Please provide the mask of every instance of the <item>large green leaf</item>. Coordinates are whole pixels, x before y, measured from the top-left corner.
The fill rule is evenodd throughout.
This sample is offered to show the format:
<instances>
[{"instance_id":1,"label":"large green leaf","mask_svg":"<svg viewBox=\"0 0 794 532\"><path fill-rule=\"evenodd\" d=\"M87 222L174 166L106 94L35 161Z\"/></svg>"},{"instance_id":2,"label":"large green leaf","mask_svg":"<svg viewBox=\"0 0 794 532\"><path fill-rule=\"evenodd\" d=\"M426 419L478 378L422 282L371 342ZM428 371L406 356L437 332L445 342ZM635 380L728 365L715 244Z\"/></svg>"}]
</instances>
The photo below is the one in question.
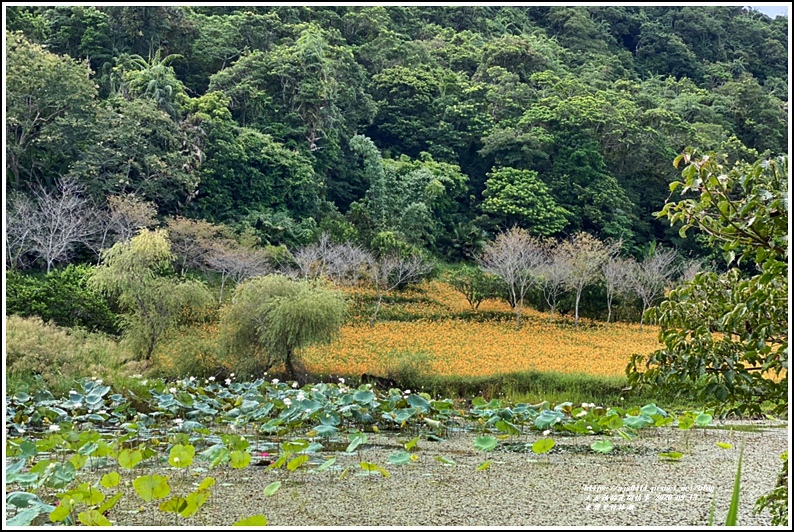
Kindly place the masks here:
<instances>
[{"instance_id":1,"label":"large green leaf","mask_svg":"<svg viewBox=\"0 0 794 532\"><path fill-rule=\"evenodd\" d=\"M554 439L549 438L538 439L532 446L532 449L535 454L543 454L549 452L555 445Z\"/></svg>"},{"instance_id":2,"label":"large green leaf","mask_svg":"<svg viewBox=\"0 0 794 532\"><path fill-rule=\"evenodd\" d=\"M497 446L498 440L494 437L490 435L483 435L478 437L474 440L473 444L476 449L480 451L488 452L492 450Z\"/></svg>"},{"instance_id":3,"label":"large green leaf","mask_svg":"<svg viewBox=\"0 0 794 532\"><path fill-rule=\"evenodd\" d=\"M407 401L409 405L420 410L425 413L429 412L431 407L430 402L426 399L417 394L412 394L408 396Z\"/></svg>"},{"instance_id":4,"label":"large green leaf","mask_svg":"<svg viewBox=\"0 0 794 532\"><path fill-rule=\"evenodd\" d=\"M264 496L267 497L273 496L279 489L281 486L281 481L275 481L265 487L264 492Z\"/></svg>"},{"instance_id":5,"label":"large green leaf","mask_svg":"<svg viewBox=\"0 0 794 532\"><path fill-rule=\"evenodd\" d=\"M495 428L509 435L520 435L521 433L519 429L512 423L505 420L501 419L495 423Z\"/></svg>"},{"instance_id":6,"label":"large green leaf","mask_svg":"<svg viewBox=\"0 0 794 532\"><path fill-rule=\"evenodd\" d=\"M176 444L171 449L169 455L169 464L173 467L180 468L180 469L188 467L192 465L195 453L195 449L193 445L188 445Z\"/></svg>"},{"instance_id":7,"label":"large green leaf","mask_svg":"<svg viewBox=\"0 0 794 532\"><path fill-rule=\"evenodd\" d=\"M690 414L682 414L678 419L678 425L679 429L683 430L687 430L693 427L695 423L694 417Z\"/></svg>"},{"instance_id":8,"label":"large green leaf","mask_svg":"<svg viewBox=\"0 0 794 532\"><path fill-rule=\"evenodd\" d=\"M230 456L230 463L233 468L237 469L241 469L246 467L250 464L252 457L250 453L246 451L233 451Z\"/></svg>"},{"instance_id":9,"label":"large green leaf","mask_svg":"<svg viewBox=\"0 0 794 532\"><path fill-rule=\"evenodd\" d=\"M356 401L362 404L370 404L375 398L375 394L370 391L357 391L353 396Z\"/></svg>"},{"instance_id":10,"label":"large green leaf","mask_svg":"<svg viewBox=\"0 0 794 532\"><path fill-rule=\"evenodd\" d=\"M118 462L120 467L126 469L133 469L136 465L142 461L143 457L141 450L134 450L124 449L119 452L118 457Z\"/></svg>"},{"instance_id":11,"label":"large green leaf","mask_svg":"<svg viewBox=\"0 0 794 532\"><path fill-rule=\"evenodd\" d=\"M308 461L309 457L305 455L300 455L289 461L286 466L287 470L294 471L298 468L303 464Z\"/></svg>"},{"instance_id":12,"label":"large green leaf","mask_svg":"<svg viewBox=\"0 0 794 532\"><path fill-rule=\"evenodd\" d=\"M136 478L133 482L133 486L136 492L144 501L149 502L153 500L162 499L168 496L171 490L166 478L159 475L149 475Z\"/></svg>"},{"instance_id":13,"label":"large green leaf","mask_svg":"<svg viewBox=\"0 0 794 532\"><path fill-rule=\"evenodd\" d=\"M702 427L708 426L712 422L713 418L712 414L705 413L701 413L696 416L694 421L697 426Z\"/></svg>"},{"instance_id":14,"label":"large green leaf","mask_svg":"<svg viewBox=\"0 0 794 532\"><path fill-rule=\"evenodd\" d=\"M161 503L159 506L160 511L168 513L179 513L187 509L188 503L186 499L182 497L173 497Z\"/></svg>"},{"instance_id":15,"label":"large green leaf","mask_svg":"<svg viewBox=\"0 0 794 532\"><path fill-rule=\"evenodd\" d=\"M114 495L105 501L102 505L97 508L97 511L101 514L105 514L109 510L115 506L122 497L124 493L120 492Z\"/></svg>"},{"instance_id":16,"label":"large green leaf","mask_svg":"<svg viewBox=\"0 0 794 532\"><path fill-rule=\"evenodd\" d=\"M187 495L186 499L187 505L178 513L183 517L188 518L195 514L206 503L211 493L205 489L200 489Z\"/></svg>"},{"instance_id":17,"label":"large green leaf","mask_svg":"<svg viewBox=\"0 0 794 532\"><path fill-rule=\"evenodd\" d=\"M562 412L555 411L546 409L539 414L534 420L533 423L538 429L545 430L551 428L554 424L559 422L563 420L565 416Z\"/></svg>"},{"instance_id":18,"label":"large green leaf","mask_svg":"<svg viewBox=\"0 0 794 532\"><path fill-rule=\"evenodd\" d=\"M405 451L399 451L390 455L387 460L388 463L394 465L403 465L411 461L411 454Z\"/></svg>"},{"instance_id":19,"label":"large green leaf","mask_svg":"<svg viewBox=\"0 0 794 532\"><path fill-rule=\"evenodd\" d=\"M267 526L267 520L263 514L257 515L242 519L235 522L232 526Z\"/></svg>"},{"instance_id":20,"label":"large green leaf","mask_svg":"<svg viewBox=\"0 0 794 532\"><path fill-rule=\"evenodd\" d=\"M73 464L69 462L63 463L56 463L54 467L52 475L48 477L45 485L55 489L61 489L65 487L75 479L76 470Z\"/></svg>"},{"instance_id":21,"label":"large green leaf","mask_svg":"<svg viewBox=\"0 0 794 532\"><path fill-rule=\"evenodd\" d=\"M361 445L367 442L367 438L366 434L362 433L358 433L350 439L350 443L346 449L346 453L351 453L357 449Z\"/></svg>"},{"instance_id":22,"label":"large green leaf","mask_svg":"<svg viewBox=\"0 0 794 532\"><path fill-rule=\"evenodd\" d=\"M598 453L606 454L612 451L614 447L610 440L600 440L602 441L597 441L591 444L591 449Z\"/></svg>"},{"instance_id":23,"label":"large green leaf","mask_svg":"<svg viewBox=\"0 0 794 532\"><path fill-rule=\"evenodd\" d=\"M42 513L51 512L56 508L52 506L43 504L41 505L34 505L19 512L13 517L6 520L5 523L6 526L28 526L37 517Z\"/></svg>"}]
</instances>

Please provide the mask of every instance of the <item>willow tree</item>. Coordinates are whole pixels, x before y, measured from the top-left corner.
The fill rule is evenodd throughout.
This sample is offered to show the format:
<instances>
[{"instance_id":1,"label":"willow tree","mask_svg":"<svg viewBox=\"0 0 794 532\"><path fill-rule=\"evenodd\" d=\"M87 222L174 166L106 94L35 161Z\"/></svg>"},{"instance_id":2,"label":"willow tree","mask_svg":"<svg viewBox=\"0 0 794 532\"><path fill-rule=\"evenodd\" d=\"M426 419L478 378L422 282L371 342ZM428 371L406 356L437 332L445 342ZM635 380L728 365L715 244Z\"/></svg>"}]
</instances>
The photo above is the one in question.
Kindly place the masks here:
<instances>
[{"instance_id":1,"label":"willow tree","mask_svg":"<svg viewBox=\"0 0 794 532\"><path fill-rule=\"evenodd\" d=\"M89 282L93 287L110 296L116 298L120 307L126 312L123 319L124 334L136 352L149 361L158 342L169 329L176 325L179 317L185 308L206 306L212 300L211 295L203 283L193 280L179 281L167 275L173 256L165 230L150 231L144 228L138 235L127 241L119 242L101 253L101 264L96 269Z\"/></svg>"},{"instance_id":2,"label":"willow tree","mask_svg":"<svg viewBox=\"0 0 794 532\"><path fill-rule=\"evenodd\" d=\"M244 369L251 371L265 371L283 362L288 378L297 380L297 351L309 345L332 341L346 319L347 305L341 293L320 283L302 280L297 281L278 274L247 280L236 287L231 304L223 309L220 322L224 348L231 354L243 360Z\"/></svg>"}]
</instances>

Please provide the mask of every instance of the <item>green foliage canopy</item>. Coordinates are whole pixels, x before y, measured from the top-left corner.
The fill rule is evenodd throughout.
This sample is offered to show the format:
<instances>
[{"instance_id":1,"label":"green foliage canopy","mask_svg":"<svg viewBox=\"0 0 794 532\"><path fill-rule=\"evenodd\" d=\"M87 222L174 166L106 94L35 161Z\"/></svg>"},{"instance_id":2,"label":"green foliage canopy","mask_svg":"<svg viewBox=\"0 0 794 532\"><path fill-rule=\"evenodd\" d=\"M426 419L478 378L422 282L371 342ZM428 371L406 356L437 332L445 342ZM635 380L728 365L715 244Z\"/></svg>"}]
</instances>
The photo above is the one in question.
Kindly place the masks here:
<instances>
[{"instance_id":1,"label":"green foliage canopy","mask_svg":"<svg viewBox=\"0 0 794 532\"><path fill-rule=\"evenodd\" d=\"M661 327L660 338L665 346L646 358L636 354L626 370L632 384L666 388L695 396L721 413L758 414L767 400L778 414L785 412L788 406L788 184L787 157L759 160L751 164L741 162L727 168L714 153L701 156L687 151L675 163L686 162L681 180L670 184L671 191L681 188L682 200L667 203L660 213L673 223L680 222L682 236L690 228L699 229L724 250L728 264L737 263L726 273L703 272L670 293L668 299L650 311ZM751 266L749 275L739 267L743 264Z\"/></svg>"}]
</instances>

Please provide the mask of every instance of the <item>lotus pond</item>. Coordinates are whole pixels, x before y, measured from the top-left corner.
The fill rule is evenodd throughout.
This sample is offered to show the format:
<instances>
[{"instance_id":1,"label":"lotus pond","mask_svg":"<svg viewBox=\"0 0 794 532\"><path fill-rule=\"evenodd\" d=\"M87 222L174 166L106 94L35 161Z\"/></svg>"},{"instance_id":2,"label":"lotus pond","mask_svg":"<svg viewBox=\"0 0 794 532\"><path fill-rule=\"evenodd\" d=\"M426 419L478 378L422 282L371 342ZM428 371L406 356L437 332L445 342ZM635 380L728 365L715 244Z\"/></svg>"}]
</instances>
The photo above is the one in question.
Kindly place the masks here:
<instances>
[{"instance_id":1,"label":"lotus pond","mask_svg":"<svg viewBox=\"0 0 794 532\"><path fill-rule=\"evenodd\" d=\"M379 390L366 384L354 389L343 382L300 385L262 379L252 382L200 382L191 378L151 389L148 398L114 392L100 380L87 380L63 399L46 392L6 396L6 525L97 525L162 524L263 525L271 512L302 512L320 521L334 510L312 514L309 508L320 502L300 502L306 493L350 492L350 500L366 505L368 496L378 492L382 503L408 484L420 495L428 486L467 484L483 497L516 480L519 469L534 468L531 478L541 478L558 459L573 460L566 469L581 463L610 464L616 471L639 460L667 467L683 465L707 439L710 452L732 453L734 445L723 431L699 429L719 427L708 412L685 412L674 416L654 404L628 409L591 404L508 404L479 397L465 402L434 398L412 390ZM442 517L438 522L432 517L406 517L392 523L386 515L374 524L467 524L471 521ZM354 512L345 524L373 524ZM717 455L726 466L735 467L734 455ZM229 504L230 496L237 504L228 516ZM351 478L365 483L352 489ZM706 507L711 499L699 500Z\"/></svg>"}]
</instances>

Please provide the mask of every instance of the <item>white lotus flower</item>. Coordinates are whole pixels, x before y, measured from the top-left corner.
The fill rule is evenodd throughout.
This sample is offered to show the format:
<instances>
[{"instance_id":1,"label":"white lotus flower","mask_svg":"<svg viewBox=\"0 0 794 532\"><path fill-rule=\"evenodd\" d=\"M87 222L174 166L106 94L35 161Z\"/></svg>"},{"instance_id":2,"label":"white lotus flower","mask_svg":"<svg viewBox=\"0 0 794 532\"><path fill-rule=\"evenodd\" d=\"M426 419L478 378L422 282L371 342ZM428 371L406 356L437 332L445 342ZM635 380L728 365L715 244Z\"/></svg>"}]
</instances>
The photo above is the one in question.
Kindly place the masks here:
<instances>
[{"instance_id":1,"label":"white lotus flower","mask_svg":"<svg viewBox=\"0 0 794 532\"><path fill-rule=\"evenodd\" d=\"M177 391L175 387L171 387L170 389L169 387L169 391L171 394L175 394Z\"/></svg>"},{"instance_id":2,"label":"white lotus flower","mask_svg":"<svg viewBox=\"0 0 794 532\"><path fill-rule=\"evenodd\" d=\"M297 381L294 381L292 384L292 388L294 389L298 388L299 384Z\"/></svg>"},{"instance_id":3,"label":"white lotus flower","mask_svg":"<svg viewBox=\"0 0 794 532\"><path fill-rule=\"evenodd\" d=\"M225 383L227 386L231 384L231 380L232 379L228 378L226 380L225 378Z\"/></svg>"},{"instance_id":4,"label":"white lotus flower","mask_svg":"<svg viewBox=\"0 0 794 532\"><path fill-rule=\"evenodd\" d=\"M274 385L277 385L279 381L279 379L275 378L270 382Z\"/></svg>"},{"instance_id":5,"label":"white lotus flower","mask_svg":"<svg viewBox=\"0 0 794 532\"><path fill-rule=\"evenodd\" d=\"M289 398L285 398L283 401L286 407L291 405L291 400Z\"/></svg>"},{"instance_id":6,"label":"white lotus flower","mask_svg":"<svg viewBox=\"0 0 794 532\"><path fill-rule=\"evenodd\" d=\"M209 379L209 381L213 382L214 380L215 382L215 378L214 376L210 376Z\"/></svg>"},{"instance_id":7,"label":"white lotus flower","mask_svg":"<svg viewBox=\"0 0 794 532\"><path fill-rule=\"evenodd\" d=\"M60 431L60 426L56 424L53 424L49 426L49 432L56 432Z\"/></svg>"},{"instance_id":8,"label":"white lotus flower","mask_svg":"<svg viewBox=\"0 0 794 532\"><path fill-rule=\"evenodd\" d=\"M341 384L344 384L345 383L345 379L340 377L339 379L338 379Z\"/></svg>"},{"instance_id":9,"label":"white lotus flower","mask_svg":"<svg viewBox=\"0 0 794 532\"><path fill-rule=\"evenodd\" d=\"M543 431L542 435L544 436L548 436L551 432L551 430L546 430L544 431Z\"/></svg>"}]
</instances>

